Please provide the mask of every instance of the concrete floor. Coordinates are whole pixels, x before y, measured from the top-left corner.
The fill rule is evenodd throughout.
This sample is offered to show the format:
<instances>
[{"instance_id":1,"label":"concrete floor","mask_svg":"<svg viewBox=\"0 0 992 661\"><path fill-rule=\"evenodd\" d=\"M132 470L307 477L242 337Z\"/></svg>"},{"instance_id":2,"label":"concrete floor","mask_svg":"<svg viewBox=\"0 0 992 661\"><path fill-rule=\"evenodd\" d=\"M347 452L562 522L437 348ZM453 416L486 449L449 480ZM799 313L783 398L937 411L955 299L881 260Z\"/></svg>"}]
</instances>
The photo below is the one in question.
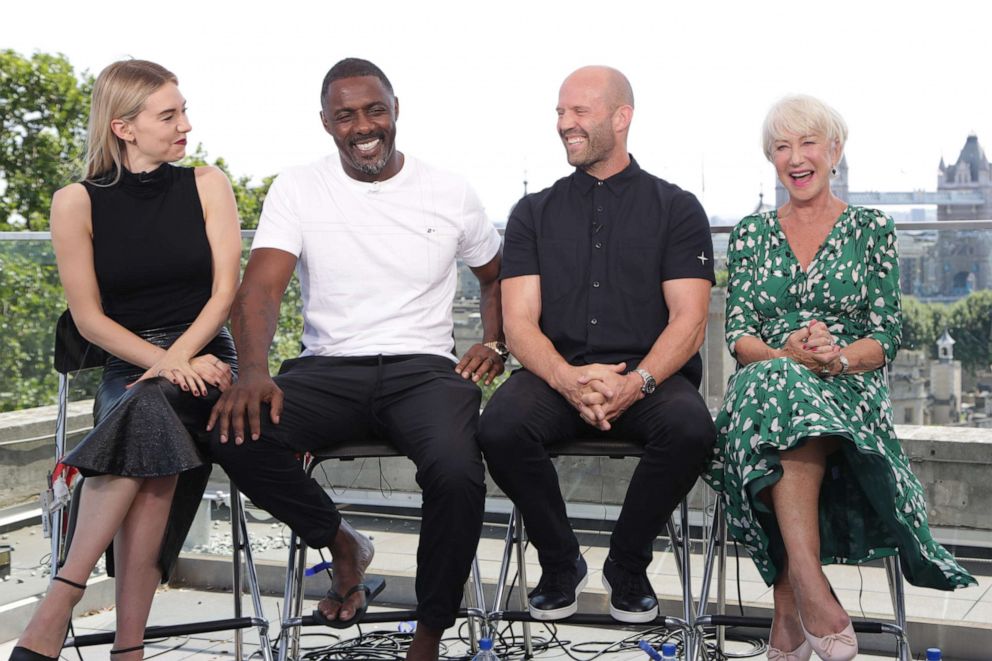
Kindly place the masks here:
<instances>
[{"instance_id":1,"label":"concrete floor","mask_svg":"<svg viewBox=\"0 0 992 661\"><path fill-rule=\"evenodd\" d=\"M156 598L153 613L154 624L160 625L220 617L231 610L230 595L181 589L162 588ZM540 652L536 658L546 660L569 658L567 651L582 659L591 659L596 651L604 650L609 645L626 640L628 645L635 645L639 639L651 639L649 632L630 632L614 629L567 626L558 626L554 634L567 648L555 647ZM146 646L146 659L153 658L163 661L178 661L188 659L228 661L233 658L233 635L227 631L153 642ZM314 650L341 643L358 635L357 627L341 631L309 627L305 631L302 643L304 648ZM104 609L74 619L75 630L78 635L114 630L114 609ZM466 638L467 626L457 625L446 633L444 653L447 658L456 659L470 658ZM635 648L603 655L603 659L620 661L649 659L643 652ZM245 658L260 659L257 634L252 630L245 630ZM109 646L95 646L80 649L82 660L108 659ZM398 624L362 625L361 634L380 633L397 634ZM267 615L274 619L278 616L277 600L265 597L263 606ZM551 639L550 629L535 624L531 631L535 639ZM748 644L728 643L727 651L746 654L754 649ZM0 658L6 658L15 644L13 640L0 645ZM503 634L507 642L513 634L523 636L519 622ZM504 661L508 658L506 646L497 643L496 651ZM76 650L67 648L63 652L64 659L77 659ZM859 659L871 660L890 658L885 656L861 655ZM388 641L379 640L379 652L390 649ZM367 658L360 651L350 658L357 659ZM762 649L754 657L741 657L765 659Z\"/></svg>"},{"instance_id":2,"label":"concrete floor","mask_svg":"<svg viewBox=\"0 0 992 661\"><path fill-rule=\"evenodd\" d=\"M382 602L409 603L415 566L418 520L404 517L362 516L355 513L353 523L373 536L377 551L372 570L387 576L393 593L383 593ZM978 576L979 586L947 594L906 585L909 619L938 624L927 631L940 631L940 623L981 630L992 629L992 577L987 570ZM36 525L0 535L0 543L13 545L13 577L0 584L0 620L7 620L2 604L25 603L44 590L48 577L42 566L49 546ZM851 615L890 620L891 606L882 568L832 566L825 569ZM157 625L227 617L231 610L229 594L163 587L155 600L151 624ZM221 633L170 639L148 645L145 658L180 659L229 659L233 652L233 633ZM556 638L568 642L569 653L588 661L602 647L593 642L615 643L631 636L634 643L645 635L620 629L559 626ZM579 535L591 573L581 606L601 609L604 597L599 571L605 558L604 533L611 526L604 522L603 526L591 525ZM112 580L100 577L99 567L86 596L103 605L86 607L74 620L77 634L113 630L114 610L104 605L112 602ZM250 525L257 564L279 568L285 564L288 532L280 523L255 522ZM674 558L670 552L657 552L648 573L661 600L679 600L680 586ZM746 557L740 561L740 595L746 609L769 607L772 595ZM502 545L500 526L488 526L478 552L482 577L491 583L498 574ZM202 547L221 553L230 536L227 523L202 521L197 540ZM308 627L304 647L323 647L358 635L357 629L340 631ZM445 654L450 658L466 658L465 625L450 630ZM737 606L737 566L732 553L728 561L728 602ZM764 651L742 643L728 643L725 651L764 659ZM276 629L282 603L273 598L264 598L265 615ZM541 573L533 549L527 552L528 581L532 587ZM626 650L603 657L609 659L648 659L641 650ZM108 646L83 648L82 659L107 658ZM541 651L539 659L569 658L561 646ZM702 568L702 557L694 553L691 558L697 594ZM259 659L256 634L249 630L245 635L248 653ZM397 632L397 624L363 625L362 634L372 631ZM926 646L940 640L913 640L917 658ZM0 658L5 658L15 642L0 643ZM534 625L534 636L550 638L547 628ZM497 643L497 651L505 660L511 651ZM888 655L862 654L861 659L892 658ZM65 650L64 659L77 658L74 650ZM520 635L522 625L514 624L511 632ZM19 630L12 622L14 633L0 638L13 638ZM310 564L320 559L311 554ZM309 601L303 612L313 608ZM507 631L504 642L513 636Z\"/></svg>"}]
</instances>

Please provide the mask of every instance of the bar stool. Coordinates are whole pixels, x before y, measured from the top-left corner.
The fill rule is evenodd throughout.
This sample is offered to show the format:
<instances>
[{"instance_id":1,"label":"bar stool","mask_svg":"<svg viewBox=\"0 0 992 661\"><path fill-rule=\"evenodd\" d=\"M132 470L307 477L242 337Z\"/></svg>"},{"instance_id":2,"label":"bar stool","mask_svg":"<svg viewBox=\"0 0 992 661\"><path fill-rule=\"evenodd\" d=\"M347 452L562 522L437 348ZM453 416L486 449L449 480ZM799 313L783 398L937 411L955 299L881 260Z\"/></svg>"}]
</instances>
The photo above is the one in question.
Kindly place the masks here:
<instances>
[{"instance_id":1,"label":"bar stool","mask_svg":"<svg viewBox=\"0 0 992 661\"><path fill-rule=\"evenodd\" d=\"M714 626L717 631L717 646L722 650L725 640L725 626L737 626L764 629L771 629L771 618L725 615L726 555L727 529L722 500L717 498L713 516L713 522L705 553L703 581L695 621L698 640L703 641L703 627ZM892 634L896 639L896 658L902 661L913 661L907 632L903 575L897 555L883 558L894 614L894 622L852 620L854 632L872 634ZM714 562L717 570L717 590L716 613L708 613L708 600Z\"/></svg>"},{"instance_id":2,"label":"bar stool","mask_svg":"<svg viewBox=\"0 0 992 661\"><path fill-rule=\"evenodd\" d=\"M717 630L717 646L722 649L724 642L726 626L740 626L771 629L771 619L725 615L726 543L726 523L722 500L717 497L704 563L704 575L696 621L699 641L703 640L702 627L715 626ZM893 609L894 623L851 619L855 633L890 634L896 637L896 657L901 661L912 661L912 656L907 631L904 587L902 570L897 556L888 556L883 559ZM714 561L717 561L717 614L707 614L708 599ZM884 381L888 385L889 380L887 365L881 368Z\"/></svg>"},{"instance_id":3,"label":"bar stool","mask_svg":"<svg viewBox=\"0 0 992 661\"><path fill-rule=\"evenodd\" d=\"M302 615L303 591L308 545L293 532L290 540L283 600L284 606L278 657L279 661L298 659L300 654L299 639L301 627L319 625L311 615ZM392 443L381 439L368 438L344 442L332 449L304 456L304 469L310 476L320 463L329 460L350 461L363 458L405 457ZM477 650L477 642L480 636L475 626L481 625L484 632L488 633L488 614L485 608L483 591L477 557L473 561L467 589L467 598L472 602L470 606L459 611L458 617L468 618L473 652ZM383 613L366 612L361 620L362 624L411 621L417 618L416 610L401 610Z\"/></svg>"},{"instance_id":4,"label":"bar stool","mask_svg":"<svg viewBox=\"0 0 992 661\"><path fill-rule=\"evenodd\" d=\"M144 639L151 640L175 636L233 630L235 634L235 658L239 661L243 659L243 629L253 628L257 630L262 655L265 661L272 661L271 644L268 637L268 620L264 617L259 587L240 494L232 482L230 486L231 530L233 552L232 565L233 618L194 622L175 625L146 627ZM66 452L66 423L68 408L69 374L104 366L107 353L82 338L67 309L57 321L54 357L54 367L59 376L58 407L55 440L55 458L58 466ZM66 552L66 536L69 524L69 493L65 491L56 497L49 497L43 508L46 530L51 534L51 576L55 576ZM67 640L65 646L80 647L113 643L114 632L77 636ZM245 579L252 601L255 617L243 616L242 599ZM50 493L55 485L54 480L49 485ZM59 489L66 485L63 481Z\"/></svg>"},{"instance_id":5,"label":"bar stool","mask_svg":"<svg viewBox=\"0 0 992 661\"><path fill-rule=\"evenodd\" d=\"M491 627L498 621L523 622L524 642L527 658L534 656L529 623L539 621L533 618L527 609L527 583L524 553L526 533L521 515L515 505L509 517L497 587L489 615ZM647 628L661 626L682 632L688 660L695 657L696 649L695 609L693 603L691 582L689 521L687 500L683 500L680 507L678 528L671 517L668 522L667 530L675 557L682 590L683 618L658 615L655 621L639 625L623 625ZM558 442L545 447L551 457L572 456L622 458L643 456L643 447L635 442L605 438L578 438ZM591 614L577 613L554 623L577 625L595 625L615 626L619 623L608 614ZM518 577L513 587L517 592L520 610L509 610L509 604L504 604L504 591L515 551Z\"/></svg>"}]
</instances>

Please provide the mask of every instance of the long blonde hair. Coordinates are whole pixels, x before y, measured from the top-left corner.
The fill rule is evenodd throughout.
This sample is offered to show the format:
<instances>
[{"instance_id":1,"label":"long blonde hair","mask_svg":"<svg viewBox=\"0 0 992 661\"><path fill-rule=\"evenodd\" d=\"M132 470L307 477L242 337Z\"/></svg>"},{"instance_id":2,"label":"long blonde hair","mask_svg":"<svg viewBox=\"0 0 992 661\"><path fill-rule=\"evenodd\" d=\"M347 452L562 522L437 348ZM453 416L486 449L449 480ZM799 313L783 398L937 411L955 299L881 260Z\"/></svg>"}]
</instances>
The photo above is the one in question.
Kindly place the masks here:
<instances>
[{"instance_id":1,"label":"long blonde hair","mask_svg":"<svg viewBox=\"0 0 992 661\"><path fill-rule=\"evenodd\" d=\"M140 113L148 97L167 83L179 84L176 76L160 65L146 60L131 59L116 62L106 67L97 77L93 89L88 129L85 176L86 181L110 186L118 182L122 172L125 149L123 140L115 135L111 129L111 121L117 119L131 122Z\"/></svg>"}]
</instances>

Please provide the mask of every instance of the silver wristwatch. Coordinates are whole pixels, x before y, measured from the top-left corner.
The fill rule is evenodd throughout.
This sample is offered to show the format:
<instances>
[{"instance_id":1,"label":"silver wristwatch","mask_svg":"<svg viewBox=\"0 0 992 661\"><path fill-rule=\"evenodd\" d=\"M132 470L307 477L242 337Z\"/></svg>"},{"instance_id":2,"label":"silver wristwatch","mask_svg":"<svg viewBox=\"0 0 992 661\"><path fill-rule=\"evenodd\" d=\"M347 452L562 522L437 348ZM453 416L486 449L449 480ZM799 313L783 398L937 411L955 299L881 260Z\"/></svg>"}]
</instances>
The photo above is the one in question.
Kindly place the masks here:
<instances>
[{"instance_id":1,"label":"silver wristwatch","mask_svg":"<svg viewBox=\"0 0 992 661\"><path fill-rule=\"evenodd\" d=\"M646 370L641 368L638 368L633 371L641 376L644 382L641 388L641 392L648 395L654 392L657 386L657 384L653 376Z\"/></svg>"},{"instance_id":2,"label":"silver wristwatch","mask_svg":"<svg viewBox=\"0 0 992 661\"><path fill-rule=\"evenodd\" d=\"M842 354L838 354L837 360L841 366L837 376L844 375L848 373L850 367L848 358ZM824 377L831 376L830 369L830 365L833 363L826 363L821 366L820 371L820 375Z\"/></svg>"}]
</instances>

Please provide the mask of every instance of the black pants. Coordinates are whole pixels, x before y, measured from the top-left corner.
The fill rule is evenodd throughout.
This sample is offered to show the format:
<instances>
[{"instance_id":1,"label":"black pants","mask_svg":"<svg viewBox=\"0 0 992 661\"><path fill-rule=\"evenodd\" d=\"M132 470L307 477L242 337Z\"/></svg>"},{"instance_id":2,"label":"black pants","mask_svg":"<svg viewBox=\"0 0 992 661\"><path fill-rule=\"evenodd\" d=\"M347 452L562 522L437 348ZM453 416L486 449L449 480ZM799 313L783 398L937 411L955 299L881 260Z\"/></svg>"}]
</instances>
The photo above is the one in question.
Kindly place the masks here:
<instances>
[{"instance_id":1,"label":"black pants","mask_svg":"<svg viewBox=\"0 0 992 661\"><path fill-rule=\"evenodd\" d=\"M455 374L452 361L437 355L416 355L354 358L306 357L286 361L275 381L285 393L284 407L279 425L271 424L268 408L263 406L261 438L256 442L220 444L216 433L210 445L214 455L243 492L255 503L288 525L312 547L328 547L337 532L342 517L329 497L316 481L306 476L296 453L331 449L343 441L372 437L387 439L417 464L416 479L424 494L416 584L419 622L435 629L453 625L481 532L485 493L484 470L476 438L481 393L477 386Z\"/></svg>"},{"instance_id":2,"label":"black pants","mask_svg":"<svg viewBox=\"0 0 992 661\"><path fill-rule=\"evenodd\" d=\"M631 572L644 571L651 561L653 541L702 471L715 439L714 424L702 398L690 382L677 373L659 385L655 392L631 406L614 424L609 432L601 432L588 425L562 396L528 370L517 370L494 395L482 414L479 438L492 478L519 508L544 571L559 571L572 566L580 548L569 523L556 472L544 445L573 438L615 437L644 444L644 453L631 478L622 510L612 534L610 556L623 568Z\"/></svg>"}]
</instances>

